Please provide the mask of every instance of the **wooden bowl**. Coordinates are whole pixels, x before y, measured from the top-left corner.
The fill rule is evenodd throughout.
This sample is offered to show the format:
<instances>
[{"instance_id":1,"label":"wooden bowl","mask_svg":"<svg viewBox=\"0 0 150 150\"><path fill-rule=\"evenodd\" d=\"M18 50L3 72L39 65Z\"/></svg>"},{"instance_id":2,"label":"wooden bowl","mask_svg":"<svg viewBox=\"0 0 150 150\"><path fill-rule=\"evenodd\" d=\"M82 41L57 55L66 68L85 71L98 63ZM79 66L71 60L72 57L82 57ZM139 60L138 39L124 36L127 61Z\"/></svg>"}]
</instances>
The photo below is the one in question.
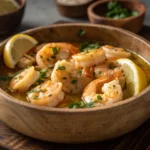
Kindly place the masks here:
<instances>
[{"instance_id":1,"label":"wooden bowl","mask_svg":"<svg viewBox=\"0 0 150 150\"><path fill-rule=\"evenodd\" d=\"M89 2L83 4L77 5L65 5L58 2L56 1L58 0L55 0L56 6L58 11L62 16L71 17L82 17L87 15L87 10L88 6L92 3L93 0L89 0Z\"/></svg>"},{"instance_id":2,"label":"wooden bowl","mask_svg":"<svg viewBox=\"0 0 150 150\"><path fill-rule=\"evenodd\" d=\"M47 141L69 143L82 143L100 141L120 136L138 127L146 121L150 116L150 98L150 86L149 86L139 94L126 100L117 103L111 106L102 107L98 108L76 109L76 110L73 109L41 107L22 101L20 101L7 93L4 90L0 89L0 119L6 124L13 129L21 133L34 138ZM32 36L37 39L40 43L44 42L45 43L49 42L64 41L72 42L79 41L98 41L102 44L110 44L116 46L120 46L132 50L140 55L150 62L150 43L146 40L134 34L119 28L115 28L110 26L99 25L81 24L62 24L58 25L53 25L29 30L23 33L28 34ZM81 28L86 31L85 35L79 37L77 34ZM8 40L6 40L0 44L0 53L2 53L4 46Z\"/></svg>"},{"instance_id":3,"label":"wooden bowl","mask_svg":"<svg viewBox=\"0 0 150 150\"><path fill-rule=\"evenodd\" d=\"M146 8L144 4L138 1L124 0L118 0L123 7L131 10L138 11L138 16L130 17L122 19L112 19L104 17L104 15L107 9L107 5L110 0L100 0L95 2L88 7L88 16L91 23L100 24L109 25L117 27L126 29L135 33L138 33L141 29L142 28L145 15L146 11Z\"/></svg>"},{"instance_id":4,"label":"wooden bowl","mask_svg":"<svg viewBox=\"0 0 150 150\"><path fill-rule=\"evenodd\" d=\"M20 6L20 8L15 11L13 11L13 12L2 15L0 15L0 36L3 36L8 34L15 30L20 23L22 19L24 13L25 5L25 0L16 0L16 1Z\"/></svg>"}]
</instances>

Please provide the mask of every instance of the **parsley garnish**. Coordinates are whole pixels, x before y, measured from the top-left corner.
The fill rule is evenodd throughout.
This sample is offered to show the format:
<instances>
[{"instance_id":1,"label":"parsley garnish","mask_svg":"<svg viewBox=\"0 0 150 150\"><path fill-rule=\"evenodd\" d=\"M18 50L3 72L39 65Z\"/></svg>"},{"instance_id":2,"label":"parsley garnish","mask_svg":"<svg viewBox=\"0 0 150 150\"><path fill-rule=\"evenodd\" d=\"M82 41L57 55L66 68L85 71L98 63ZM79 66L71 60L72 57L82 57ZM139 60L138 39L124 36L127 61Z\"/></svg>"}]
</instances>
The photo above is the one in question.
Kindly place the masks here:
<instances>
[{"instance_id":1,"label":"parsley garnish","mask_svg":"<svg viewBox=\"0 0 150 150\"><path fill-rule=\"evenodd\" d=\"M79 30L77 35L81 37L82 36L86 34L86 31L83 29L81 29Z\"/></svg>"},{"instance_id":2,"label":"parsley garnish","mask_svg":"<svg viewBox=\"0 0 150 150\"><path fill-rule=\"evenodd\" d=\"M64 66L58 66L57 70L65 70L67 68Z\"/></svg>"},{"instance_id":3,"label":"parsley garnish","mask_svg":"<svg viewBox=\"0 0 150 150\"><path fill-rule=\"evenodd\" d=\"M120 3L116 1L111 1L113 2L109 2L107 6L107 11L105 15L105 17L111 18L114 19L119 19L126 18L132 16L137 16L138 14L138 12L136 11L132 11L126 8L123 8L120 4Z\"/></svg>"},{"instance_id":4,"label":"parsley garnish","mask_svg":"<svg viewBox=\"0 0 150 150\"><path fill-rule=\"evenodd\" d=\"M11 76L0 76L0 81L9 81L14 77Z\"/></svg>"},{"instance_id":5,"label":"parsley garnish","mask_svg":"<svg viewBox=\"0 0 150 150\"><path fill-rule=\"evenodd\" d=\"M97 100L102 100L102 97L99 95L97 95Z\"/></svg>"},{"instance_id":6,"label":"parsley garnish","mask_svg":"<svg viewBox=\"0 0 150 150\"><path fill-rule=\"evenodd\" d=\"M72 84L76 84L77 82L77 80L72 80L71 82Z\"/></svg>"},{"instance_id":7,"label":"parsley garnish","mask_svg":"<svg viewBox=\"0 0 150 150\"><path fill-rule=\"evenodd\" d=\"M44 69L40 71L40 76L38 80L37 81L38 84L40 84L44 82L44 80L42 79L47 78L46 75L46 74L48 70L46 69Z\"/></svg>"},{"instance_id":8,"label":"parsley garnish","mask_svg":"<svg viewBox=\"0 0 150 150\"><path fill-rule=\"evenodd\" d=\"M42 92L42 89L33 89L29 91L25 94L28 94L33 93Z\"/></svg>"},{"instance_id":9,"label":"parsley garnish","mask_svg":"<svg viewBox=\"0 0 150 150\"><path fill-rule=\"evenodd\" d=\"M82 73L82 70L77 70L77 75L78 73L81 77Z\"/></svg>"},{"instance_id":10,"label":"parsley garnish","mask_svg":"<svg viewBox=\"0 0 150 150\"><path fill-rule=\"evenodd\" d=\"M60 49L61 48L53 47L52 50L53 50L53 54L56 55L59 53Z\"/></svg>"},{"instance_id":11,"label":"parsley garnish","mask_svg":"<svg viewBox=\"0 0 150 150\"><path fill-rule=\"evenodd\" d=\"M79 45L81 46L79 48L81 52L84 52L85 50L85 52L92 49L98 49L100 46L98 42L90 44L88 43L90 42L85 42Z\"/></svg>"},{"instance_id":12,"label":"parsley garnish","mask_svg":"<svg viewBox=\"0 0 150 150\"><path fill-rule=\"evenodd\" d=\"M89 103L87 103L83 101L75 101L75 102L68 105L68 107L72 109L81 108L89 108L94 107L94 102L92 101Z\"/></svg>"}]
</instances>

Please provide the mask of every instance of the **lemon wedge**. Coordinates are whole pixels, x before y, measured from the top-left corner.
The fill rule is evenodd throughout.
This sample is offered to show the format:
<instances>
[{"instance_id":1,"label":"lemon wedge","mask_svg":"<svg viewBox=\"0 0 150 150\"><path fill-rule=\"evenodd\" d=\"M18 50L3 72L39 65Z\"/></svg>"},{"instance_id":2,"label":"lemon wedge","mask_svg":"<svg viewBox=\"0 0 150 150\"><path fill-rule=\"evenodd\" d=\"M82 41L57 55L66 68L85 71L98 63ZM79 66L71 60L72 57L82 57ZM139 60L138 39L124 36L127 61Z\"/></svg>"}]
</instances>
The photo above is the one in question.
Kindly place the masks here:
<instances>
[{"instance_id":1,"label":"lemon wedge","mask_svg":"<svg viewBox=\"0 0 150 150\"><path fill-rule=\"evenodd\" d=\"M35 46L35 45L39 42L30 36L23 34L18 34L14 36L6 43L6 44L4 48L3 57L4 62L6 66L10 68L14 68L15 66L22 56Z\"/></svg>"},{"instance_id":2,"label":"lemon wedge","mask_svg":"<svg viewBox=\"0 0 150 150\"><path fill-rule=\"evenodd\" d=\"M131 96L134 96L138 94L139 93L148 86L148 84L146 76L143 70L132 61L130 59L122 58L120 59L117 60L117 61L123 68L123 70L125 74L126 79L126 83L127 89Z\"/></svg>"}]
</instances>

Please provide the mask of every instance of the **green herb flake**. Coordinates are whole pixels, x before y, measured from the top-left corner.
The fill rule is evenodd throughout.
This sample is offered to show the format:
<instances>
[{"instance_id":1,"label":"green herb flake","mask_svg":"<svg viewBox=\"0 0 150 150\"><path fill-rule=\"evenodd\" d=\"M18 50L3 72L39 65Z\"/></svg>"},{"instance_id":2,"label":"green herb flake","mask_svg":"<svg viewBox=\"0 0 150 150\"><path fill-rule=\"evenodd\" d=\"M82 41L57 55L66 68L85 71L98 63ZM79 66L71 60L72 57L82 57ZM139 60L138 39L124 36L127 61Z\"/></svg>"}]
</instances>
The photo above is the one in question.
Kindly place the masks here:
<instances>
[{"instance_id":1,"label":"green herb flake","mask_svg":"<svg viewBox=\"0 0 150 150\"><path fill-rule=\"evenodd\" d=\"M67 68L64 66L58 66L57 70L65 70Z\"/></svg>"},{"instance_id":2,"label":"green herb flake","mask_svg":"<svg viewBox=\"0 0 150 150\"><path fill-rule=\"evenodd\" d=\"M102 97L99 95L97 95L97 100L102 100Z\"/></svg>"},{"instance_id":3,"label":"green herb flake","mask_svg":"<svg viewBox=\"0 0 150 150\"><path fill-rule=\"evenodd\" d=\"M76 84L77 82L77 80L72 80L71 82L72 84Z\"/></svg>"},{"instance_id":4,"label":"green herb flake","mask_svg":"<svg viewBox=\"0 0 150 150\"><path fill-rule=\"evenodd\" d=\"M32 99L37 99L39 97L37 96L33 96Z\"/></svg>"},{"instance_id":5,"label":"green herb flake","mask_svg":"<svg viewBox=\"0 0 150 150\"><path fill-rule=\"evenodd\" d=\"M77 75L78 73L81 77L82 73L82 70L80 68L78 71L77 69Z\"/></svg>"},{"instance_id":6,"label":"green herb flake","mask_svg":"<svg viewBox=\"0 0 150 150\"><path fill-rule=\"evenodd\" d=\"M40 72L40 78L47 78L46 75L46 73L49 71L46 69L42 69Z\"/></svg>"},{"instance_id":7,"label":"green herb flake","mask_svg":"<svg viewBox=\"0 0 150 150\"><path fill-rule=\"evenodd\" d=\"M81 46L79 48L81 52L89 52L87 51L94 49L92 50L97 49L100 47L100 46L98 42L89 44L88 42L85 42L79 45Z\"/></svg>"},{"instance_id":8,"label":"green herb flake","mask_svg":"<svg viewBox=\"0 0 150 150\"><path fill-rule=\"evenodd\" d=\"M59 53L60 49L61 48L53 47L52 50L53 50L53 54L56 55Z\"/></svg>"},{"instance_id":9,"label":"green herb flake","mask_svg":"<svg viewBox=\"0 0 150 150\"><path fill-rule=\"evenodd\" d=\"M83 29L81 29L79 30L77 35L80 37L86 34L86 31Z\"/></svg>"},{"instance_id":10,"label":"green herb flake","mask_svg":"<svg viewBox=\"0 0 150 150\"><path fill-rule=\"evenodd\" d=\"M1 76L0 74L0 81L9 81L14 77L10 76Z\"/></svg>"},{"instance_id":11,"label":"green herb flake","mask_svg":"<svg viewBox=\"0 0 150 150\"><path fill-rule=\"evenodd\" d=\"M68 105L68 108L74 109L79 108L90 108L94 107L94 102L92 101L89 103L87 103L83 101L75 101L75 102Z\"/></svg>"},{"instance_id":12,"label":"green herb flake","mask_svg":"<svg viewBox=\"0 0 150 150\"><path fill-rule=\"evenodd\" d=\"M42 89L33 89L29 91L25 94L35 93L42 92Z\"/></svg>"},{"instance_id":13,"label":"green herb flake","mask_svg":"<svg viewBox=\"0 0 150 150\"><path fill-rule=\"evenodd\" d=\"M138 14L138 12L136 11L132 11L126 8L123 8L119 2L115 1L112 1L108 3L107 8L107 12L105 13L105 17L111 18L114 19L121 19L133 16L137 16Z\"/></svg>"}]
</instances>

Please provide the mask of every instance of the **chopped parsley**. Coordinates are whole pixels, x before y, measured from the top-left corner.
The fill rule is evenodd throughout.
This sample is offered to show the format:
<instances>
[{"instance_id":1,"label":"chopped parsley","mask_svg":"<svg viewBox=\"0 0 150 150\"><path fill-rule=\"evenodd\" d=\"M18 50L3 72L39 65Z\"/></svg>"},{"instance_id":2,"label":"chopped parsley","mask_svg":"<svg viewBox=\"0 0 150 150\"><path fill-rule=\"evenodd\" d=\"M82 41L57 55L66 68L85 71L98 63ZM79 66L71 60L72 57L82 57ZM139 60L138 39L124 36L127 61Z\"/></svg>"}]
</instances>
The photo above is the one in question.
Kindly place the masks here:
<instances>
[{"instance_id":1,"label":"chopped parsley","mask_svg":"<svg viewBox=\"0 0 150 150\"><path fill-rule=\"evenodd\" d=\"M77 80L72 80L71 82L72 84L76 84L77 82Z\"/></svg>"},{"instance_id":2,"label":"chopped parsley","mask_svg":"<svg viewBox=\"0 0 150 150\"><path fill-rule=\"evenodd\" d=\"M48 70L46 69L42 69L40 72L40 78L47 78L46 75L46 74Z\"/></svg>"},{"instance_id":3,"label":"chopped parsley","mask_svg":"<svg viewBox=\"0 0 150 150\"><path fill-rule=\"evenodd\" d=\"M37 96L33 96L32 99L37 99L39 97Z\"/></svg>"},{"instance_id":4,"label":"chopped parsley","mask_svg":"<svg viewBox=\"0 0 150 150\"><path fill-rule=\"evenodd\" d=\"M33 93L42 92L42 89L33 89L29 91L25 94L28 94Z\"/></svg>"},{"instance_id":5,"label":"chopped parsley","mask_svg":"<svg viewBox=\"0 0 150 150\"><path fill-rule=\"evenodd\" d=\"M10 76L1 76L0 74L0 81L9 81L14 77Z\"/></svg>"},{"instance_id":6,"label":"chopped parsley","mask_svg":"<svg viewBox=\"0 0 150 150\"><path fill-rule=\"evenodd\" d=\"M53 50L53 54L56 55L59 53L60 49L61 48L53 47L52 50Z\"/></svg>"},{"instance_id":7,"label":"chopped parsley","mask_svg":"<svg viewBox=\"0 0 150 150\"><path fill-rule=\"evenodd\" d=\"M37 81L38 84L40 84L44 82L45 81L43 79L47 78L46 74L48 70L46 69L42 69L40 72L40 76L38 80Z\"/></svg>"},{"instance_id":8,"label":"chopped parsley","mask_svg":"<svg viewBox=\"0 0 150 150\"><path fill-rule=\"evenodd\" d=\"M80 29L77 34L79 37L80 37L86 34L86 31L84 29Z\"/></svg>"},{"instance_id":9,"label":"chopped parsley","mask_svg":"<svg viewBox=\"0 0 150 150\"><path fill-rule=\"evenodd\" d=\"M102 97L99 95L97 95L97 100L102 100Z\"/></svg>"},{"instance_id":10,"label":"chopped parsley","mask_svg":"<svg viewBox=\"0 0 150 150\"><path fill-rule=\"evenodd\" d=\"M78 71L77 69L77 75L78 73L81 77L82 73L82 70L80 68Z\"/></svg>"},{"instance_id":11,"label":"chopped parsley","mask_svg":"<svg viewBox=\"0 0 150 150\"><path fill-rule=\"evenodd\" d=\"M58 66L57 70L65 70L67 68L64 66Z\"/></svg>"},{"instance_id":12,"label":"chopped parsley","mask_svg":"<svg viewBox=\"0 0 150 150\"><path fill-rule=\"evenodd\" d=\"M79 45L81 46L79 48L81 52L88 52L88 50L94 49L98 49L100 46L98 42L94 43L92 43L90 44L89 42L85 42Z\"/></svg>"},{"instance_id":13,"label":"chopped parsley","mask_svg":"<svg viewBox=\"0 0 150 150\"><path fill-rule=\"evenodd\" d=\"M133 16L137 16L139 14L137 13L139 12L130 10L127 8L122 7L120 3L116 1L110 1L107 6L107 11L105 15L105 17L111 18L114 19L121 19Z\"/></svg>"},{"instance_id":14,"label":"chopped parsley","mask_svg":"<svg viewBox=\"0 0 150 150\"><path fill-rule=\"evenodd\" d=\"M89 103L87 103L83 101L75 101L75 102L68 105L68 108L74 109L79 108L90 108L94 107L94 102L92 101Z\"/></svg>"}]
</instances>

